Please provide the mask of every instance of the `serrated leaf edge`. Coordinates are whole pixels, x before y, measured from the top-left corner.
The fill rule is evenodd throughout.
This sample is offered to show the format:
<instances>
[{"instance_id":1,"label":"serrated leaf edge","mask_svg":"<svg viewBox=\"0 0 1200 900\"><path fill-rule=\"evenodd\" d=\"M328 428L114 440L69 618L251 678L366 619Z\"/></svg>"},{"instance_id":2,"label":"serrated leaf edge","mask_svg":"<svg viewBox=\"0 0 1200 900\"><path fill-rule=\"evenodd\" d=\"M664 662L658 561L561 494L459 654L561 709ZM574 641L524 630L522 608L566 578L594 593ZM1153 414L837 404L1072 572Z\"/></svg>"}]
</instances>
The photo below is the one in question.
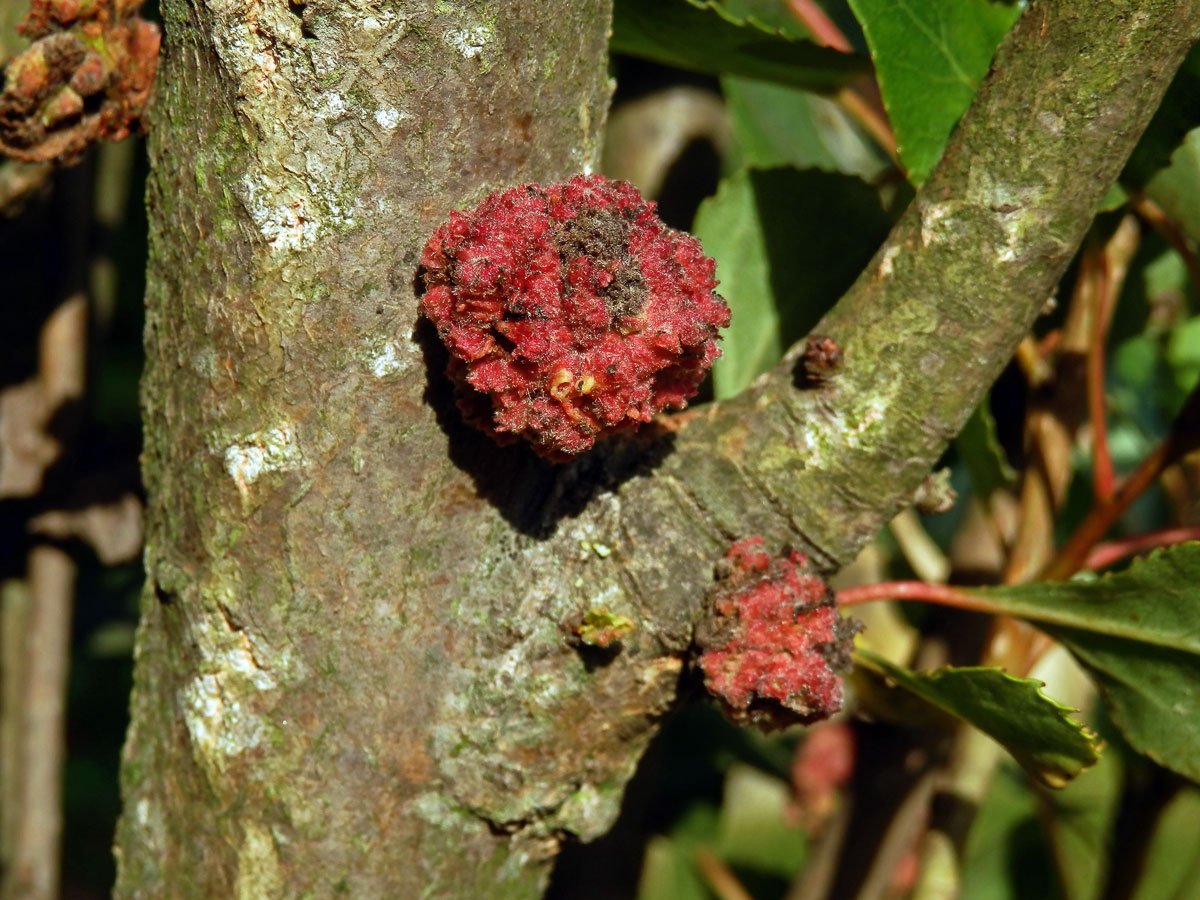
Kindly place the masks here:
<instances>
[{"instance_id":1,"label":"serrated leaf edge","mask_svg":"<svg viewBox=\"0 0 1200 900\"><path fill-rule=\"evenodd\" d=\"M1091 751L1091 760L1080 767L1080 773L1097 763L1105 743L1092 729L1071 716L1081 710L1061 703L1044 692L1046 684L1038 679L1012 675L1000 666L944 666L929 670L910 670L864 648L854 650L854 661L890 681L898 688L907 690L914 696L978 730L1000 743L1012 757L1021 763L1020 756L985 730L956 711L931 698L917 693L892 677L888 668L899 669L914 677L935 681L945 674L975 672L1000 675L1004 679L1025 687L1033 687L1036 697L1050 705L1064 723L1071 726L1088 744ZM1022 765L1035 778L1051 787L1060 788L1071 779L1060 780L1044 770L1034 771L1031 767Z\"/></svg>"},{"instance_id":2,"label":"serrated leaf edge","mask_svg":"<svg viewBox=\"0 0 1200 900\"><path fill-rule=\"evenodd\" d=\"M690 5L700 10L714 13L730 24L739 27L750 27L769 36L783 39L791 43L816 43L810 39L798 38L789 34L780 29L772 27L750 15L740 19L736 16L717 4L716 0L684 0Z\"/></svg>"}]
</instances>

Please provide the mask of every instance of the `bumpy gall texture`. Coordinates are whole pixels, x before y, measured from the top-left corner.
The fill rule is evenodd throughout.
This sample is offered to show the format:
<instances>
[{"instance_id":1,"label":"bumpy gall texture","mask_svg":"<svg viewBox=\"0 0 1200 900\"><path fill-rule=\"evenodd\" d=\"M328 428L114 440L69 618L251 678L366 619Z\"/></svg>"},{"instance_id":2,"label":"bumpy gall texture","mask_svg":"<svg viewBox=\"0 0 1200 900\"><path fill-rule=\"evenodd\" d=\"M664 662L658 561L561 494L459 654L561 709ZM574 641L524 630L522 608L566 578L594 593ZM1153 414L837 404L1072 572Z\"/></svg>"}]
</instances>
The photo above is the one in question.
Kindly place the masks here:
<instances>
[{"instance_id":1,"label":"bumpy gall texture","mask_svg":"<svg viewBox=\"0 0 1200 900\"><path fill-rule=\"evenodd\" d=\"M804 572L807 562L803 555L795 552L775 559L764 550L764 540L754 537L735 542L720 566L721 580L715 590L711 615L697 628L696 643L702 649L698 662L708 688L735 722L769 728L822 719L840 710L842 702L842 683L837 671L847 669L858 623L841 617L823 580Z\"/></svg>"},{"instance_id":2,"label":"bumpy gall texture","mask_svg":"<svg viewBox=\"0 0 1200 900\"><path fill-rule=\"evenodd\" d=\"M136 16L142 0L31 0L30 9L17 30L34 43L6 63L0 95L0 153L25 161L75 162L90 143L102 138L118 140L142 128L142 115L149 102L161 37L157 26Z\"/></svg>"},{"instance_id":3,"label":"bumpy gall texture","mask_svg":"<svg viewBox=\"0 0 1200 900\"><path fill-rule=\"evenodd\" d=\"M729 307L715 294L714 261L704 256L698 240L665 226L632 184L581 175L551 186L523 185L491 195L472 211L454 212L427 242L422 258L426 290L420 304L452 355L447 369L466 419L504 444L520 436L548 460L564 461L592 447L597 438L647 422L660 410L684 408L718 354L717 329L729 324Z\"/></svg>"},{"instance_id":4,"label":"bumpy gall texture","mask_svg":"<svg viewBox=\"0 0 1200 900\"><path fill-rule=\"evenodd\" d=\"M843 351L836 341L827 336L814 334L807 337L802 360L802 366L805 383L812 385L819 385L826 381L841 365L843 358Z\"/></svg>"}]
</instances>

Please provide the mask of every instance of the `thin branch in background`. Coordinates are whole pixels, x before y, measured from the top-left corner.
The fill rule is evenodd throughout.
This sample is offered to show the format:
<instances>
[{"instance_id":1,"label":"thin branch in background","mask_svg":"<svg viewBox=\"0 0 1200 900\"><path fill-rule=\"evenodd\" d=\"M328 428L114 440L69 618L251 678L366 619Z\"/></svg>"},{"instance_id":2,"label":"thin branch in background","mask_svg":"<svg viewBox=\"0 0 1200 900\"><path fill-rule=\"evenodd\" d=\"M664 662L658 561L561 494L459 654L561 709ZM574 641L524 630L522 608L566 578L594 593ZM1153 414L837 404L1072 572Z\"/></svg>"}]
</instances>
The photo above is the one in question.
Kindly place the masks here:
<instances>
[{"instance_id":1,"label":"thin branch in background","mask_svg":"<svg viewBox=\"0 0 1200 900\"><path fill-rule=\"evenodd\" d=\"M24 581L5 586L4 626L21 628L3 641L5 675L19 684L19 694L5 690L2 727L5 760L3 857L3 896L28 900L53 900L59 896L61 871L62 793L66 722L66 694L76 567L70 555L58 544L31 533ZM77 438L86 381L89 309L84 287L91 223L91 178L86 166L60 173L50 199L50 222L57 250L56 269L39 302L59 301L40 328L36 377L16 388L24 390L29 404L26 417L11 424L6 440L44 445L45 451L28 460L22 479L4 481L8 496L24 499L32 505L31 514L48 511L64 500L72 443Z\"/></svg>"},{"instance_id":2,"label":"thin branch in background","mask_svg":"<svg viewBox=\"0 0 1200 900\"><path fill-rule=\"evenodd\" d=\"M22 824L20 786L24 763L23 749L25 685L27 675L26 648L30 602L28 585L24 581L13 579L0 583L0 862L7 870L15 864L12 851L15 838Z\"/></svg>"},{"instance_id":3,"label":"thin branch in background","mask_svg":"<svg viewBox=\"0 0 1200 900\"><path fill-rule=\"evenodd\" d=\"M852 794L847 790L832 818L810 848L804 864L798 872L786 895L785 900L822 900L827 897L837 874L838 860L844 848L854 804Z\"/></svg>"},{"instance_id":4,"label":"thin branch in background","mask_svg":"<svg viewBox=\"0 0 1200 900\"><path fill-rule=\"evenodd\" d=\"M62 769L65 752L65 694L69 662L71 613L76 567L67 552L50 543L36 543L30 551L27 564L28 607L24 614L5 608L5 627L22 626L23 641L5 639L5 674L13 673L22 689L20 696L7 696L2 712L6 773L4 804L12 807L11 819L6 813L3 852L5 865L3 896L35 900L54 900L59 890L62 817ZM78 293L56 308L41 329L37 383L47 415L40 422L56 420L60 428L70 429L74 417L60 415L71 410L84 394L88 309L85 296ZM59 434L58 440L69 440L70 434Z\"/></svg>"},{"instance_id":5,"label":"thin branch in background","mask_svg":"<svg viewBox=\"0 0 1200 900\"><path fill-rule=\"evenodd\" d=\"M894 163L899 164L899 155L895 137L891 127L877 87L871 79L865 77L853 86L841 89L836 93L835 98L839 105L863 128ZM845 53L854 53L853 47L843 33L814 0L789 0L789 6L796 19L802 23L817 43Z\"/></svg>"},{"instance_id":6,"label":"thin branch in background","mask_svg":"<svg viewBox=\"0 0 1200 900\"><path fill-rule=\"evenodd\" d=\"M65 703L75 571L73 560L62 550L50 545L34 546L28 561L28 606L24 620L24 640L17 648L18 660L5 660L5 670L21 666L20 682L25 690L13 709L5 708L5 735L17 744L6 753L15 765L15 782L5 784L4 801L7 810L12 803L12 813L3 888L3 896L25 900L54 900L58 895L60 868L62 769L65 747Z\"/></svg>"},{"instance_id":7,"label":"thin branch in background","mask_svg":"<svg viewBox=\"0 0 1200 900\"><path fill-rule=\"evenodd\" d=\"M985 599L949 585L916 581L894 581L849 587L836 592L836 602L839 607L846 608L877 601L915 601L991 614L998 610ZM1077 568L1097 569L1104 568L1123 558L1151 549L1200 539L1200 527L1185 527L1159 531L1120 541L1099 545L1085 558L1085 564Z\"/></svg>"},{"instance_id":8,"label":"thin branch in background","mask_svg":"<svg viewBox=\"0 0 1200 900\"><path fill-rule=\"evenodd\" d=\"M1017 493L1018 505L1015 530L1003 579L1008 584L1028 582L1052 558L1055 517L1065 499L1072 472L1072 448L1080 416L1078 398L1083 392L1079 368L1065 365L1061 357L1054 366L1054 373L1039 393L1033 395L1023 425L1026 462L1023 468ZM1083 359L1080 353L1073 359Z\"/></svg>"},{"instance_id":9,"label":"thin branch in background","mask_svg":"<svg viewBox=\"0 0 1200 900\"><path fill-rule=\"evenodd\" d=\"M1115 477L1107 430L1107 405L1105 388L1106 366L1106 342L1113 308L1115 304L1107 254L1102 252L1084 257L1091 260L1091 276L1095 283L1092 324L1087 355L1087 371L1086 375L1088 415L1091 427L1092 447L1092 472L1093 494L1098 502L1108 502L1114 494Z\"/></svg>"},{"instance_id":10,"label":"thin branch in background","mask_svg":"<svg viewBox=\"0 0 1200 900\"><path fill-rule=\"evenodd\" d=\"M1065 501L1074 468L1073 450L1086 417L1091 418L1096 478L1097 503L1102 504L1112 496L1112 467L1107 438L1104 381L1104 349L1117 297L1140 239L1140 230L1133 216L1126 216L1103 244L1092 242L1080 255L1079 269L1059 337L1054 346L1052 366L1030 341L1019 357L1031 387L1031 400L1024 425L1026 453L1028 461L1021 478L1018 527L1005 577L1005 583L1024 583L1035 579L1056 555L1053 540L1055 520Z\"/></svg>"},{"instance_id":11,"label":"thin branch in background","mask_svg":"<svg viewBox=\"0 0 1200 900\"><path fill-rule=\"evenodd\" d=\"M889 528L898 545L903 556L921 581L939 583L945 582L949 577L951 568L950 562L925 529L917 512L911 507L897 514L889 524Z\"/></svg>"},{"instance_id":12,"label":"thin branch in background","mask_svg":"<svg viewBox=\"0 0 1200 900\"><path fill-rule=\"evenodd\" d=\"M899 892L894 890L897 873L906 856L915 853L918 842L926 833L930 817L930 805L939 776L936 768L931 766L921 773L911 787L893 816L880 843L871 857L870 866L854 900L877 900L906 891L909 885L902 885Z\"/></svg>"},{"instance_id":13,"label":"thin branch in background","mask_svg":"<svg viewBox=\"0 0 1200 900\"><path fill-rule=\"evenodd\" d=\"M752 896L744 887L730 868L710 850L700 849L695 854L696 866L708 887L721 900L753 900Z\"/></svg>"},{"instance_id":14,"label":"thin branch in background","mask_svg":"<svg viewBox=\"0 0 1200 900\"><path fill-rule=\"evenodd\" d=\"M894 164L901 165L898 148L894 134L884 112L877 108L864 95L862 90L854 88L842 88L835 95L835 99L846 111L872 138Z\"/></svg>"},{"instance_id":15,"label":"thin branch in background","mask_svg":"<svg viewBox=\"0 0 1200 900\"><path fill-rule=\"evenodd\" d=\"M54 169L50 163L26 163L13 160L1 160L0 165L0 216L10 217L19 214L28 199L42 189L49 181Z\"/></svg>"},{"instance_id":16,"label":"thin branch in background","mask_svg":"<svg viewBox=\"0 0 1200 900\"><path fill-rule=\"evenodd\" d=\"M916 882L908 895L916 900L956 900L961 894L961 877L958 854L949 834L943 828L931 827L922 838L917 863L918 874Z\"/></svg>"},{"instance_id":17,"label":"thin branch in background","mask_svg":"<svg viewBox=\"0 0 1200 900\"><path fill-rule=\"evenodd\" d=\"M1056 328L1046 334L1037 343L1037 349L1043 358L1047 358L1056 352L1063 336L1061 329Z\"/></svg>"},{"instance_id":18,"label":"thin branch in background","mask_svg":"<svg viewBox=\"0 0 1200 900\"><path fill-rule=\"evenodd\" d=\"M1099 252L1085 256L1085 261L1090 261L1088 277L1092 288L1088 291L1091 320L1087 344L1086 376L1088 413L1092 434L1092 466L1093 494L1099 502L1107 502L1113 497L1116 479L1108 440L1106 382L1107 342L1120 291L1124 283L1130 263L1140 243L1140 229L1134 216L1127 214Z\"/></svg>"},{"instance_id":19,"label":"thin branch in background","mask_svg":"<svg viewBox=\"0 0 1200 900\"><path fill-rule=\"evenodd\" d=\"M1038 342L1032 334L1025 336L1017 347L1014 358L1031 390L1038 388L1054 379L1054 370L1050 360L1061 337L1061 330L1056 329L1048 338L1053 337L1053 341L1045 340Z\"/></svg>"},{"instance_id":20,"label":"thin branch in background","mask_svg":"<svg viewBox=\"0 0 1200 900\"><path fill-rule=\"evenodd\" d=\"M1182 257L1196 288L1200 291L1200 262L1182 231L1171 221L1160 207L1142 194L1136 194L1130 198L1130 205L1137 215L1159 233Z\"/></svg>"},{"instance_id":21,"label":"thin branch in background","mask_svg":"<svg viewBox=\"0 0 1200 900\"><path fill-rule=\"evenodd\" d=\"M1162 473L1169 466L1200 446L1200 384L1192 392L1166 438L1154 449L1124 481L1109 502L1096 504L1068 541L1041 574L1041 580L1062 580L1068 578L1084 566L1093 548L1129 507Z\"/></svg>"},{"instance_id":22,"label":"thin branch in background","mask_svg":"<svg viewBox=\"0 0 1200 900\"><path fill-rule=\"evenodd\" d=\"M1169 438L1158 445L1123 483L1108 503L1096 504L1067 543L1042 574L1042 580L1064 580L1082 568L1094 546L1128 508L1159 476L1174 459Z\"/></svg>"}]
</instances>

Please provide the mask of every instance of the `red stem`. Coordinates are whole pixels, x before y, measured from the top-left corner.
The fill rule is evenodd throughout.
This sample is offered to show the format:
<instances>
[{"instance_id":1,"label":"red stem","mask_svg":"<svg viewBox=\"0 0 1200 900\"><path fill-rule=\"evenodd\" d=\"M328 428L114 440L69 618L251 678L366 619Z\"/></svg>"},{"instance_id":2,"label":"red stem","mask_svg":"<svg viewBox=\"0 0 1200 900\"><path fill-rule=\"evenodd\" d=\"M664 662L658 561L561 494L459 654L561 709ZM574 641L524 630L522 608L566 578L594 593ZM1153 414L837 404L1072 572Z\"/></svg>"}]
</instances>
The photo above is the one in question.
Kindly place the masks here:
<instances>
[{"instance_id":1,"label":"red stem","mask_svg":"<svg viewBox=\"0 0 1200 900\"><path fill-rule=\"evenodd\" d=\"M1094 256L1096 290L1093 305L1093 320L1087 356L1087 403L1093 441L1092 468L1093 494L1100 503L1110 502L1115 492L1115 477L1107 434L1107 417L1105 387L1105 345L1110 317L1112 287L1107 256L1101 251Z\"/></svg>"},{"instance_id":2,"label":"red stem","mask_svg":"<svg viewBox=\"0 0 1200 900\"><path fill-rule=\"evenodd\" d=\"M847 588L836 592L836 604L842 608L880 600L921 601L946 606L983 612L992 612L991 607L985 601L947 585L913 581L879 583Z\"/></svg>"},{"instance_id":3,"label":"red stem","mask_svg":"<svg viewBox=\"0 0 1200 900\"><path fill-rule=\"evenodd\" d=\"M1153 450L1126 480L1108 502L1095 505L1067 543L1039 576L1038 580L1066 580L1083 567L1095 545L1129 507L1177 457L1172 439L1168 437Z\"/></svg>"},{"instance_id":4,"label":"red stem","mask_svg":"<svg viewBox=\"0 0 1200 900\"><path fill-rule=\"evenodd\" d=\"M1200 541L1200 527L1178 527L1148 533L1095 546L1088 555L1083 567L1089 570L1103 569L1124 558L1158 547L1167 546L1189 541Z\"/></svg>"},{"instance_id":5,"label":"red stem","mask_svg":"<svg viewBox=\"0 0 1200 900\"><path fill-rule=\"evenodd\" d=\"M845 53L853 52L852 46L837 26L814 0L788 0L793 14L811 33L816 42Z\"/></svg>"}]
</instances>

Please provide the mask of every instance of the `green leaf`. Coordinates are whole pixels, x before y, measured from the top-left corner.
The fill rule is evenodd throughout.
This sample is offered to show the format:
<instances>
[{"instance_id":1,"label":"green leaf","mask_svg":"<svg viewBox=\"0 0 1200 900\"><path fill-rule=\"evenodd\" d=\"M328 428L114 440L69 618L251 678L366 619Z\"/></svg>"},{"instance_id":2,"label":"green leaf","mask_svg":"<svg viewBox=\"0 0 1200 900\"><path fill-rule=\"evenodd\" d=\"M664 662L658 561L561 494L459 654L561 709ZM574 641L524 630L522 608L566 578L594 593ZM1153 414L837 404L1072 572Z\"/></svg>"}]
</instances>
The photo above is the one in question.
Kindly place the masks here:
<instances>
[{"instance_id":1,"label":"green leaf","mask_svg":"<svg viewBox=\"0 0 1200 900\"><path fill-rule=\"evenodd\" d=\"M1014 677L997 668L981 667L946 668L925 672L910 671L866 650L856 651L856 662L880 674L929 703L972 724L1001 744L1035 779L1050 787L1061 787L1099 759L1099 740L1069 716L1072 710L1046 697L1041 691L1042 683L1035 680Z\"/></svg>"},{"instance_id":2,"label":"green leaf","mask_svg":"<svg viewBox=\"0 0 1200 900\"><path fill-rule=\"evenodd\" d=\"M1039 800L1029 781L1017 766L1005 759L998 768L969 831L961 864L962 884L961 900L1026 900L1030 898L1059 898L1059 892L1054 889L1055 875L1048 845L1038 820Z\"/></svg>"},{"instance_id":3,"label":"green leaf","mask_svg":"<svg viewBox=\"0 0 1200 900\"><path fill-rule=\"evenodd\" d=\"M869 70L864 59L790 36L751 17L736 16L712 0L615 0L611 51L705 73L738 75L827 92L849 83Z\"/></svg>"},{"instance_id":4,"label":"green leaf","mask_svg":"<svg viewBox=\"0 0 1200 900\"><path fill-rule=\"evenodd\" d=\"M1165 357L1176 385L1182 395L1190 393L1200 379L1200 315L1173 328L1169 336Z\"/></svg>"},{"instance_id":5,"label":"green leaf","mask_svg":"<svg viewBox=\"0 0 1200 900\"><path fill-rule=\"evenodd\" d=\"M697 214L694 231L716 263L721 292L733 311L732 325L724 334L721 357L714 368L714 386L717 397L729 397L741 391L752 379L778 361L786 347L804 335L850 285L887 234L889 223L874 190L856 179L832 173L781 169L742 171L722 181L716 196L704 201Z\"/></svg>"},{"instance_id":6,"label":"green leaf","mask_svg":"<svg viewBox=\"0 0 1200 900\"><path fill-rule=\"evenodd\" d=\"M941 154L952 129L968 107L990 64L995 48L1017 17L1021 7L979 0L850 0L850 5L863 28L875 67L882 95L896 138L900 155L913 185L923 182Z\"/></svg>"},{"instance_id":7,"label":"green leaf","mask_svg":"<svg viewBox=\"0 0 1200 900\"><path fill-rule=\"evenodd\" d=\"M1103 754L1098 764L1084 777L1074 780L1062 790L1043 794L1042 801L1051 813L1041 818L1057 873L1057 879L1066 900L1099 900L1105 887L1108 871L1103 861L1109 857L1111 834L1121 797L1123 769L1121 753L1109 751Z\"/></svg>"},{"instance_id":8,"label":"green leaf","mask_svg":"<svg viewBox=\"0 0 1200 900\"><path fill-rule=\"evenodd\" d=\"M761 29L784 34L797 39L805 40L810 37L809 31L791 11L786 3L782 3L777 0L711 0L706 4L730 21L752 24ZM703 4L688 0L698 6Z\"/></svg>"},{"instance_id":9,"label":"green leaf","mask_svg":"<svg viewBox=\"0 0 1200 900\"><path fill-rule=\"evenodd\" d=\"M1178 224L1193 241L1200 241L1200 127L1190 132L1173 154L1169 165L1157 173L1146 185L1145 192L1148 197L1160 206L1169 219Z\"/></svg>"},{"instance_id":10,"label":"green leaf","mask_svg":"<svg viewBox=\"0 0 1200 900\"><path fill-rule=\"evenodd\" d=\"M1120 183L1114 183L1110 187L1108 192L1098 208L1097 213L1110 212L1120 208L1128 202L1129 196L1127 192Z\"/></svg>"},{"instance_id":11,"label":"green leaf","mask_svg":"<svg viewBox=\"0 0 1200 900\"><path fill-rule=\"evenodd\" d=\"M804 832L796 825L787 821L786 815L791 799L791 789L785 781L743 763L736 763L728 769L718 823L717 854L731 865L789 878L803 865L807 842Z\"/></svg>"},{"instance_id":12,"label":"green leaf","mask_svg":"<svg viewBox=\"0 0 1200 900\"><path fill-rule=\"evenodd\" d=\"M691 861L690 852L668 837L655 836L647 843L637 894L638 900L659 900L664 897L676 900L709 900L710 896Z\"/></svg>"},{"instance_id":13,"label":"green leaf","mask_svg":"<svg viewBox=\"0 0 1200 900\"><path fill-rule=\"evenodd\" d=\"M785 165L836 171L871 180L881 172L886 162L834 101L797 88L730 76L721 80L730 125L735 139L736 167L768 168Z\"/></svg>"},{"instance_id":14,"label":"green leaf","mask_svg":"<svg viewBox=\"0 0 1200 900\"><path fill-rule=\"evenodd\" d=\"M1141 877L1132 900L1200 900L1200 830L1195 826L1200 819L1200 790L1193 787L1184 787L1170 802L1159 818L1146 855Z\"/></svg>"},{"instance_id":15,"label":"green leaf","mask_svg":"<svg viewBox=\"0 0 1200 900\"><path fill-rule=\"evenodd\" d=\"M976 409L956 438L954 446L967 472L973 491L979 496L985 498L1001 488L1013 486L1017 480L1017 474L1010 464L997 436L996 424L986 397Z\"/></svg>"},{"instance_id":16,"label":"green leaf","mask_svg":"<svg viewBox=\"0 0 1200 900\"><path fill-rule=\"evenodd\" d=\"M1187 543L1160 551L1120 572L1096 578L1078 577L1072 581L973 589L968 592L992 612L1017 616L1032 621L1067 646L1095 678L1112 718L1132 746L1164 766L1195 780L1200 780L1200 543Z\"/></svg>"}]
</instances>

